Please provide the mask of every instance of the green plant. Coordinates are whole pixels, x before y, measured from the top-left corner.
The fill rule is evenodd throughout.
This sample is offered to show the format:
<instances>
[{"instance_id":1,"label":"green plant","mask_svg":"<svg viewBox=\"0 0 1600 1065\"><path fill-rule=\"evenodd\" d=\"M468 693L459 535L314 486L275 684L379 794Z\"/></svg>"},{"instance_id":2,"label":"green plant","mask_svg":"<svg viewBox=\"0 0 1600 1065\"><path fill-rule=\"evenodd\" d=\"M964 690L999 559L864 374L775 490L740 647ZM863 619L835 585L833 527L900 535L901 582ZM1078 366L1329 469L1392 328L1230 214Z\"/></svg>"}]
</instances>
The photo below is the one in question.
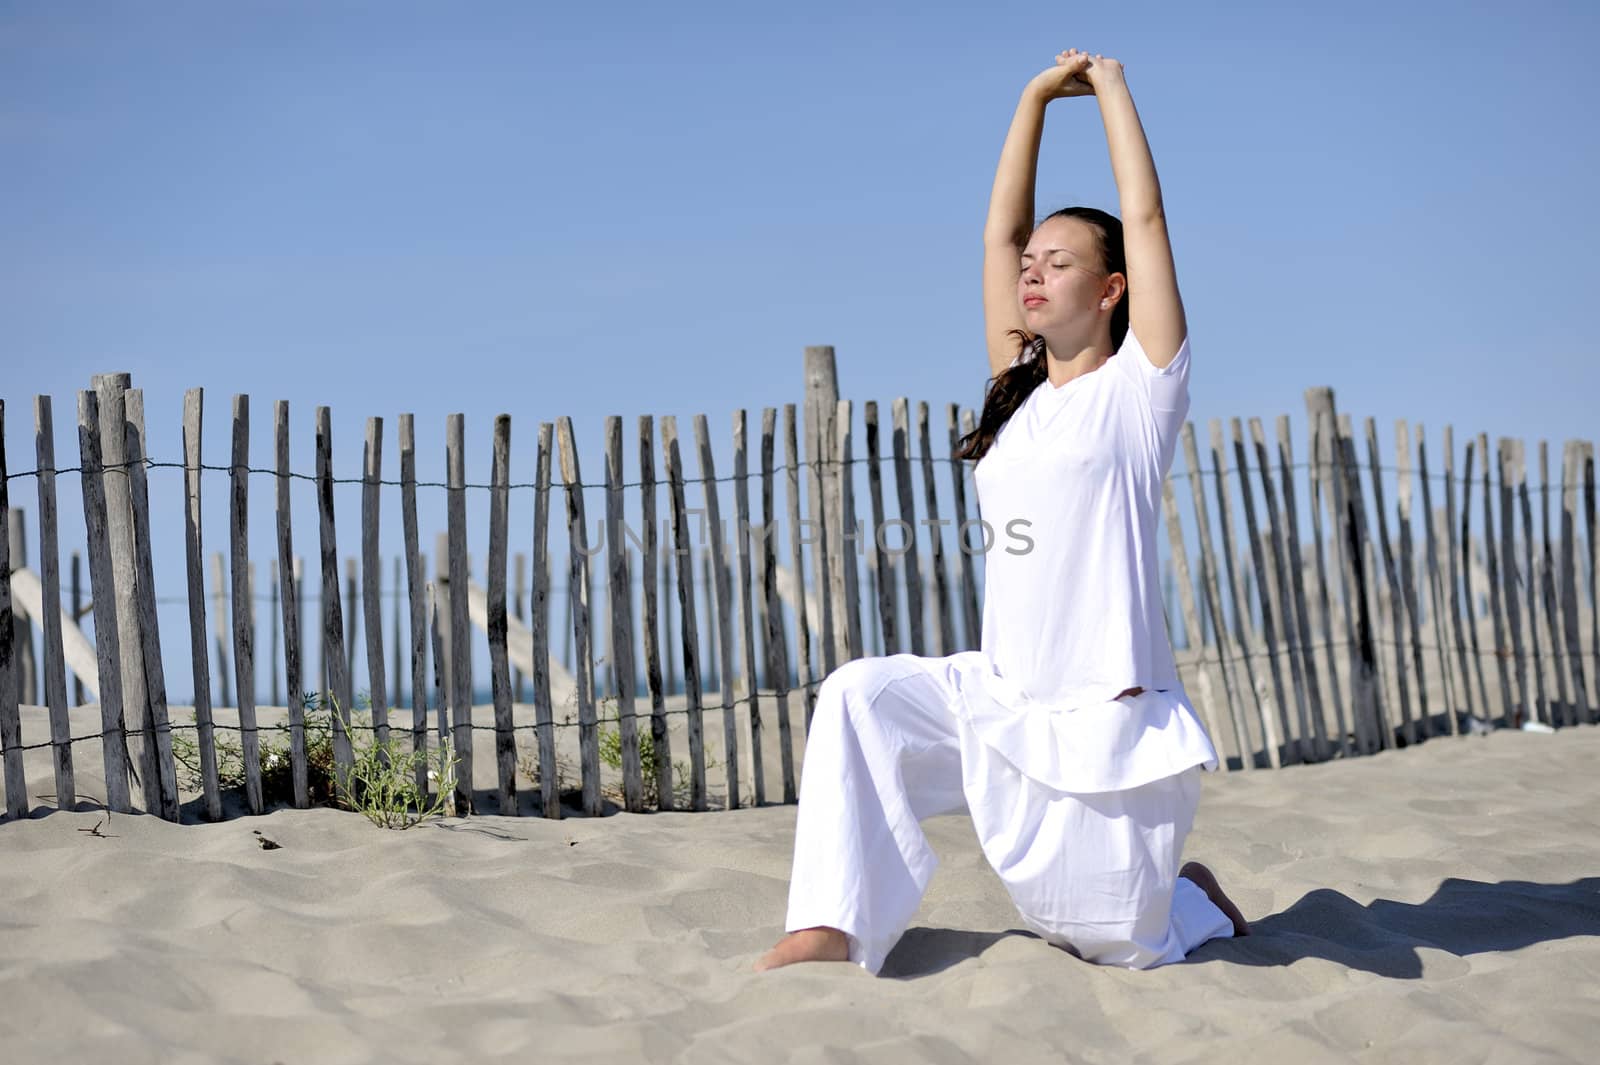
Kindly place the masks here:
<instances>
[{"instance_id":1,"label":"green plant","mask_svg":"<svg viewBox=\"0 0 1600 1065\"><path fill-rule=\"evenodd\" d=\"M654 745L653 734L648 717L641 715L635 719L645 803L659 807L659 762ZM598 749L601 761L612 769L620 771L622 766L622 743L619 723L599 726ZM672 763L674 805L686 806L691 797L689 781L690 767L687 761L679 760ZM613 722L620 722L616 697L606 697L600 701L601 716ZM619 802L623 796L619 787L608 784L604 793ZM708 758L706 767L708 772L721 766L716 760Z\"/></svg>"},{"instance_id":2,"label":"green plant","mask_svg":"<svg viewBox=\"0 0 1600 1065\"><path fill-rule=\"evenodd\" d=\"M318 693L304 692L302 698L307 764L308 791L312 802L330 801L334 796L334 776L333 731L331 713L321 707ZM263 800L267 805L291 801L294 794L289 726L258 729L260 766ZM229 729L216 729L213 734L219 787L225 790L243 789L245 785L245 762L240 732ZM198 742L194 735L186 731L175 731L172 736L174 758L180 771L180 785L189 791L199 791L204 786Z\"/></svg>"},{"instance_id":3,"label":"green plant","mask_svg":"<svg viewBox=\"0 0 1600 1065\"><path fill-rule=\"evenodd\" d=\"M432 759L427 750L413 750L409 736L394 733L385 741L370 732L371 739L356 746L355 757L340 799L342 805L362 814L380 827L403 830L429 819L453 811L459 758L453 755L448 741ZM431 800L426 786L418 788L416 770L436 764L436 768L427 768L426 779L436 787Z\"/></svg>"},{"instance_id":4,"label":"green plant","mask_svg":"<svg viewBox=\"0 0 1600 1065\"><path fill-rule=\"evenodd\" d=\"M302 696L308 790L312 803L328 803L359 812L383 827L403 829L451 810L459 760L447 745L430 757L426 751L414 751L408 731L395 729L387 740L379 741L368 714L356 714L347 724L354 762L341 786L334 750L336 699L325 703L317 692L305 692ZM293 779L289 726L261 729L259 752L263 800L268 806L293 800ZM245 787L244 755L238 732L218 729L214 734L219 786L228 791ZM186 732L173 733L173 751L185 790L196 791L204 787L198 741ZM427 777L438 790L434 799L416 785L417 769L428 764ZM356 699L357 706L371 706L364 692Z\"/></svg>"}]
</instances>

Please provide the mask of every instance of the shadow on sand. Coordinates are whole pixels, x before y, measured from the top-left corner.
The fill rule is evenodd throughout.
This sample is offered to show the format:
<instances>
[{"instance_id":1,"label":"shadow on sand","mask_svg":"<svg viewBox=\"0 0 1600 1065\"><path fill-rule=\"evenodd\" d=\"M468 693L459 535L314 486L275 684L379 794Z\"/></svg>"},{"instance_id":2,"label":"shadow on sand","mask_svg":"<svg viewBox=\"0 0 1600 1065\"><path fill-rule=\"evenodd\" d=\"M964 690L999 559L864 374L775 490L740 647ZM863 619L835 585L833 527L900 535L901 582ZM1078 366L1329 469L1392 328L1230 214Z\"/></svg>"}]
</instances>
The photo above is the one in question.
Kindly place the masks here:
<instances>
[{"instance_id":1,"label":"shadow on sand","mask_svg":"<svg viewBox=\"0 0 1600 1065\"><path fill-rule=\"evenodd\" d=\"M1538 943L1580 936L1600 936L1600 877L1584 877L1568 883L1548 884L1525 881L1482 882L1457 878L1446 879L1428 900L1414 904L1378 898L1365 906L1332 889L1313 890L1285 910L1251 922L1252 935L1246 939L1213 941L1190 955L1187 964L1229 963L1262 966L1287 965L1306 957L1322 958L1383 977L1414 979L1423 975L1420 948L1433 948L1459 957L1520 949Z\"/></svg>"},{"instance_id":2,"label":"shadow on sand","mask_svg":"<svg viewBox=\"0 0 1600 1065\"><path fill-rule=\"evenodd\" d=\"M1303 958L1320 958L1387 978L1416 979L1423 975L1422 947L1459 956L1515 950L1539 943L1579 936L1600 936L1600 877L1585 877L1562 885L1522 881L1482 882L1456 878L1446 879L1428 900L1415 904L1379 899L1364 905L1333 889L1312 890L1284 911L1252 921L1250 938L1215 940L1195 950L1183 964L1289 965ZM921 927L909 929L887 959L881 975L904 979L933 975L976 955L1012 935L1036 938L1029 931L973 932Z\"/></svg>"}]
</instances>

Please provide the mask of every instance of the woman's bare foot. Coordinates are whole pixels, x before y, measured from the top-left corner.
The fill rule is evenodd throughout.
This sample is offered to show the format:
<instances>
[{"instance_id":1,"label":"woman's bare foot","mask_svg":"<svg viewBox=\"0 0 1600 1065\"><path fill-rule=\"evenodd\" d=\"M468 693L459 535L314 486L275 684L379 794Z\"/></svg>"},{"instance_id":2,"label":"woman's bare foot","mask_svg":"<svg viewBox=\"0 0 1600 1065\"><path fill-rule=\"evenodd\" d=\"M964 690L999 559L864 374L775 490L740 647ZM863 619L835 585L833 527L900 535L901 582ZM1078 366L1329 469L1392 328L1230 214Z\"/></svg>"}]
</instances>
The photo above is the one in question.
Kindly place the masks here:
<instances>
[{"instance_id":1,"label":"woman's bare foot","mask_svg":"<svg viewBox=\"0 0 1600 1065\"><path fill-rule=\"evenodd\" d=\"M1249 926L1239 909L1222 890L1214 874L1203 864L1190 861L1179 870L1179 876L1190 881L1203 890L1208 897L1232 922L1236 938L1250 935Z\"/></svg>"},{"instance_id":2,"label":"woman's bare foot","mask_svg":"<svg viewBox=\"0 0 1600 1065\"><path fill-rule=\"evenodd\" d=\"M799 962L814 961L848 961L848 939L842 931L827 927L817 927L789 933L754 963L754 971L763 971Z\"/></svg>"}]
</instances>

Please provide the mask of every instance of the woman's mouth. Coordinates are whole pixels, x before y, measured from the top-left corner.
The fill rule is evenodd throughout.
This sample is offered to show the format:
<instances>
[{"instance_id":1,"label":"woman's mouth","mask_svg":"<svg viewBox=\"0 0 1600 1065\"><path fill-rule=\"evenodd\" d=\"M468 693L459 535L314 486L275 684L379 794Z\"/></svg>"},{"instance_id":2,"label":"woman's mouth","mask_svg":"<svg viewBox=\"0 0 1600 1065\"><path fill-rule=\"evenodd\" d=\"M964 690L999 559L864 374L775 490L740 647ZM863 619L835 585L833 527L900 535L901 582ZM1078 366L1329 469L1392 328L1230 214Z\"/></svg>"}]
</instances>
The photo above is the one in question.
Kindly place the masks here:
<instances>
[{"instance_id":1,"label":"woman's mouth","mask_svg":"<svg viewBox=\"0 0 1600 1065\"><path fill-rule=\"evenodd\" d=\"M1048 301L1041 296L1026 296L1022 301L1024 307L1035 307L1043 304Z\"/></svg>"}]
</instances>

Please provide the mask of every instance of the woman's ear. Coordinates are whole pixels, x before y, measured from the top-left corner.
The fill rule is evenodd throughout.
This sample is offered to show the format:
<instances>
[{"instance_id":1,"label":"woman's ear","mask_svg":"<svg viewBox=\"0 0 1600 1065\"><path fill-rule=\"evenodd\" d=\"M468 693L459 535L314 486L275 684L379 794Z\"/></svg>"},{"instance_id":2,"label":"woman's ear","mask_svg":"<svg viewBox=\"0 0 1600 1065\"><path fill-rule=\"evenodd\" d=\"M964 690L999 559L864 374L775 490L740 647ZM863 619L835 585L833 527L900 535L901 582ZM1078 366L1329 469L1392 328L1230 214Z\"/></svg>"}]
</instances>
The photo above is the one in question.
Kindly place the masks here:
<instances>
[{"instance_id":1,"label":"woman's ear","mask_svg":"<svg viewBox=\"0 0 1600 1065\"><path fill-rule=\"evenodd\" d=\"M1125 275L1119 272L1108 275L1106 280L1102 298L1104 307L1114 307L1126 292L1127 284Z\"/></svg>"}]
</instances>

